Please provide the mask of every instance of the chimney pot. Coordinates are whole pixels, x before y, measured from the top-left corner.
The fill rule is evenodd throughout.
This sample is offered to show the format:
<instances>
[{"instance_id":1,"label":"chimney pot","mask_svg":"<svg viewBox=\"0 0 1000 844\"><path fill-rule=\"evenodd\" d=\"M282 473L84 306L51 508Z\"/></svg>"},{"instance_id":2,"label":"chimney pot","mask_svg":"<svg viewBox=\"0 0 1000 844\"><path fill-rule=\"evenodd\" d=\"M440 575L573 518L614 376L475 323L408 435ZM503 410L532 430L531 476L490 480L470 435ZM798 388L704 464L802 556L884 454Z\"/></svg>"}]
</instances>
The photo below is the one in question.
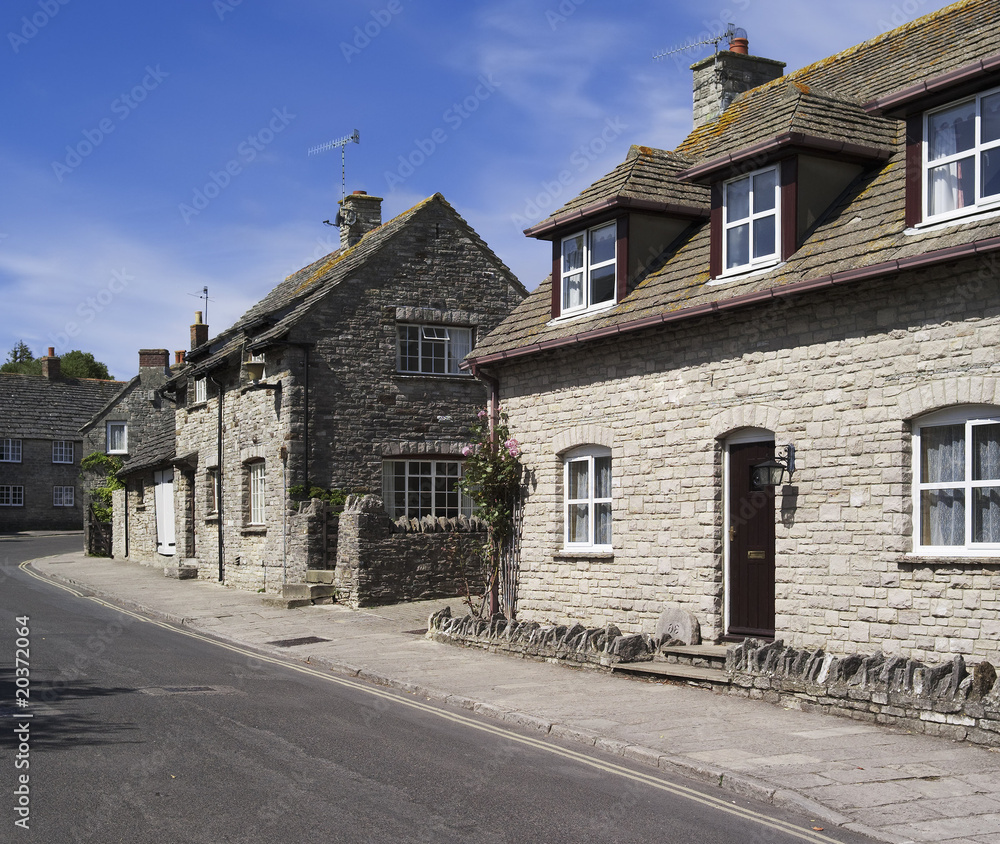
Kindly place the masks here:
<instances>
[{"instance_id":1,"label":"chimney pot","mask_svg":"<svg viewBox=\"0 0 1000 844\"><path fill-rule=\"evenodd\" d=\"M182 365L185 361L185 350L175 350L175 365Z\"/></svg>"},{"instance_id":2,"label":"chimney pot","mask_svg":"<svg viewBox=\"0 0 1000 844\"><path fill-rule=\"evenodd\" d=\"M54 355L54 347L48 347L48 355L41 359L42 371L42 375L50 380L58 379L61 375L61 363L60 358Z\"/></svg>"},{"instance_id":3,"label":"chimney pot","mask_svg":"<svg viewBox=\"0 0 1000 844\"><path fill-rule=\"evenodd\" d=\"M748 46L748 38L733 38L730 44L730 51L736 54L743 55L749 55Z\"/></svg>"}]
</instances>

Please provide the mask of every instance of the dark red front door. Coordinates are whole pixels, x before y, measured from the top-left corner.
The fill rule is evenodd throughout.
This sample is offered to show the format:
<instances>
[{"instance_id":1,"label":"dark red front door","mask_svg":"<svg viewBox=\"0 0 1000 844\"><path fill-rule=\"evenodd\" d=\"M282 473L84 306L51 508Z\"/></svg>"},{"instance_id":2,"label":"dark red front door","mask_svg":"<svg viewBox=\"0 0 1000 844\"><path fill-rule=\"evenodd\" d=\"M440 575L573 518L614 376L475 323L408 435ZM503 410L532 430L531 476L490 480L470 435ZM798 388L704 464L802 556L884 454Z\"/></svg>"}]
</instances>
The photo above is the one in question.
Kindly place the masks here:
<instances>
[{"instance_id":1,"label":"dark red front door","mask_svg":"<svg viewBox=\"0 0 1000 844\"><path fill-rule=\"evenodd\" d=\"M756 488L752 482L752 466L775 456L773 441L731 445L729 451L729 582L728 586L729 614L728 634L732 636L751 636L774 637L775 576L775 493L772 487Z\"/></svg>"}]
</instances>

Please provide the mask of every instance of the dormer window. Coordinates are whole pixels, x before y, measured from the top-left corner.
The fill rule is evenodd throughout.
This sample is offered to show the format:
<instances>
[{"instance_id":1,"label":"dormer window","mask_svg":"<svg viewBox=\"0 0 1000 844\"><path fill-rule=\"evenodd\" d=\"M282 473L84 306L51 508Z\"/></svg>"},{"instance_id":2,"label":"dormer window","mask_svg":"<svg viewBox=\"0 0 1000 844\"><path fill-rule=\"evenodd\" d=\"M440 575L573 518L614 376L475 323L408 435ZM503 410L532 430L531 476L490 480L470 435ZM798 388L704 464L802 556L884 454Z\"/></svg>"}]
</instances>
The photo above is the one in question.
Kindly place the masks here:
<instances>
[{"instance_id":1,"label":"dormer window","mask_svg":"<svg viewBox=\"0 0 1000 844\"><path fill-rule=\"evenodd\" d=\"M978 209L1000 203L1000 89L994 89L958 103L927 113L924 119L924 220L932 221L961 216Z\"/></svg>"},{"instance_id":2,"label":"dormer window","mask_svg":"<svg viewBox=\"0 0 1000 844\"><path fill-rule=\"evenodd\" d=\"M561 315L568 315L611 305L616 301L616 256L617 222L610 222L561 239Z\"/></svg>"},{"instance_id":3,"label":"dormer window","mask_svg":"<svg viewBox=\"0 0 1000 844\"><path fill-rule=\"evenodd\" d=\"M772 166L723 183L723 261L724 273L734 273L773 263L779 260L780 253L779 226L779 176L777 166Z\"/></svg>"}]
</instances>

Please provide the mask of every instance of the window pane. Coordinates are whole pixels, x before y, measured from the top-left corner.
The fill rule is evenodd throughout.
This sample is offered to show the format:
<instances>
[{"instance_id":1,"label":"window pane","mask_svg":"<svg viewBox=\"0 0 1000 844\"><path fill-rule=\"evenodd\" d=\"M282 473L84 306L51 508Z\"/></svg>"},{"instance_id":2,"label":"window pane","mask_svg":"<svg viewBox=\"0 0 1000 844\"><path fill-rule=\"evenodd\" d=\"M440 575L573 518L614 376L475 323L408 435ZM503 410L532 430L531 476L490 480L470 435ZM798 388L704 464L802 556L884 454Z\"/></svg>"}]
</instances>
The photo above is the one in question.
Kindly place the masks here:
<instances>
[{"instance_id":1,"label":"window pane","mask_svg":"<svg viewBox=\"0 0 1000 844\"><path fill-rule=\"evenodd\" d=\"M973 533L972 542L1000 543L1000 487L984 487L973 489L972 531Z\"/></svg>"},{"instance_id":2,"label":"window pane","mask_svg":"<svg viewBox=\"0 0 1000 844\"><path fill-rule=\"evenodd\" d=\"M611 224L597 229L591 232L591 247L590 262L591 266L613 260L615 256L616 224Z\"/></svg>"},{"instance_id":3,"label":"window pane","mask_svg":"<svg viewBox=\"0 0 1000 844\"><path fill-rule=\"evenodd\" d=\"M996 148L983 152L981 156L981 197L988 197L1000 194L1000 149Z\"/></svg>"},{"instance_id":4,"label":"window pane","mask_svg":"<svg viewBox=\"0 0 1000 844\"><path fill-rule=\"evenodd\" d=\"M569 309L579 307L583 305L583 276L581 272L572 276L565 278L563 282L563 309Z\"/></svg>"},{"instance_id":5,"label":"window pane","mask_svg":"<svg viewBox=\"0 0 1000 844\"><path fill-rule=\"evenodd\" d=\"M569 531L568 542L589 543L588 508L588 504L569 505Z\"/></svg>"},{"instance_id":6,"label":"window pane","mask_svg":"<svg viewBox=\"0 0 1000 844\"><path fill-rule=\"evenodd\" d=\"M611 498L611 456L606 457L595 457L594 461L595 481L595 499L606 499Z\"/></svg>"},{"instance_id":7,"label":"window pane","mask_svg":"<svg viewBox=\"0 0 1000 844\"><path fill-rule=\"evenodd\" d=\"M728 230L726 236L727 258L726 264L727 268L749 264L749 244L748 240L749 226L745 224Z\"/></svg>"},{"instance_id":8,"label":"window pane","mask_svg":"<svg viewBox=\"0 0 1000 844\"><path fill-rule=\"evenodd\" d=\"M748 177L731 183L726 186L726 198L725 203L726 221L731 222L741 220L749 216L749 199L750 181Z\"/></svg>"},{"instance_id":9,"label":"window pane","mask_svg":"<svg viewBox=\"0 0 1000 844\"><path fill-rule=\"evenodd\" d=\"M449 361L448 372L451 374L461 374L460 365L462 361L471 349L471 329L463 328L450 329L450 334L451 340L449 350Z\"/></svg>"},{"instance_id":10,"label":"window pane","mask_svg":"<svg viewBox=\"0 0 1000 844\"><path fill-rule=\"evenodd\" d=\"M929 161L970 149L975 145L975 117L976 105L974 100L937 113L928 118Z\"/></svg>"},{"instance_id":11,"label":"window pane","mask_svg":"<svg viewBox=\"0 0 1000 844\"><path fill-rule=\"evenodd\" d=\"M928 210L930 215L940 214L959 209L975 202L974 158L970 157L929 169L928 175Z\"/></svg>"},{"instance_id":12,"label":"window pane","mask_svg":"<svg viewBox=\"0 0 1000 844\"><path fill-rule=\"evenodd\" d=\"M995 93L983 98L981 102L981 141L986 143L1000 139L1000 93Z\"/></svg>"},{"instance_id":13,"label":"window pane","mask_svg":"<svg viewBox=\"0 0 1000 844\"><path fill-rule=\"evenodd\" d=\"M595 504L595 532L594 543L598 545L611 545L611 503Z\"/></svg>"},{"instance_id":14,"label":"window pane","mask_svg":"<svg viewBox=\"0 0 1000 844\"><path fill-rule=\"evenodd\" d=\"M563 239L563 273L566 273L582 269L583 265L583 234Z\"/></svg>"},{"instance_id":15,"label":"window pane","mask_svg":"<svg viewBox=\"0 0 1000 844\"><path fill-rule=\"evenodd\" d=\"M608 301L613 301L615 297L615 270L614 263L605 267L594 271L591 277L591 304L595 304Z\"/></svg>"},{"instance_id":16,"label":"window pane","mask_svg":"<svg viewBox=\"0 0 1000 844\"><path fill-rule=\"evenodd\" d=\"M589 462L586 460L577 460L569 463L568 468L568 496L570 500L586 500L589 496L589 487L588 470Z\"/></svg>"},{"instance_id":17,"label":"window pane","mask_svg":"<svg viewBox=\"0 0 1000 844\"><path fill-rule=\"evenodd\" d=\"M776 252L776 233L775 229L776 219L774 214L753 220L754 258L772 255Z\"/></svg>"},{"instance_id":18,"label":"window pane","mask_svg":"<svg viewBox=\"0 0 1000 844\"><path fill-rule=\"evenodd\" d=\"M753 209L755 213L775 209L775 190L777 183L777 170L769 170L753 176Z\"/></svg>"},{"instance_id":19,"label":"window pane","mask_svg":"<svg viewBox=\"0 0 1000 844\"><path fill-rule=\"evenodd\" d=\"M921 493L921 532L923 545L946 546L960 546L965 544L964 526L965 522L965 507L964 490L926 490Z\"/></svg>"},{"instance_id":20,"label":"window pane","mask_svg":"<svg viewBox=\"0 0 1000 844\"><path fill-rule=\"evenodd\" d=\"M924 427L920 429L921 467L921 483L947 483L965 480L964 439L965 425L949 425L943 426Z\"/></svg>"},{"instance_id":21,"label":"window pane","mask_svg":"<svg viewBox=\"0 0 1000 844\"><path fill-rule=\"evenodd\" d=\"M972 445L973 449L972 460L972 480L980 481L985 480L1000 480L1000 424L972 425Z\"/></svg>"}]
</instances>

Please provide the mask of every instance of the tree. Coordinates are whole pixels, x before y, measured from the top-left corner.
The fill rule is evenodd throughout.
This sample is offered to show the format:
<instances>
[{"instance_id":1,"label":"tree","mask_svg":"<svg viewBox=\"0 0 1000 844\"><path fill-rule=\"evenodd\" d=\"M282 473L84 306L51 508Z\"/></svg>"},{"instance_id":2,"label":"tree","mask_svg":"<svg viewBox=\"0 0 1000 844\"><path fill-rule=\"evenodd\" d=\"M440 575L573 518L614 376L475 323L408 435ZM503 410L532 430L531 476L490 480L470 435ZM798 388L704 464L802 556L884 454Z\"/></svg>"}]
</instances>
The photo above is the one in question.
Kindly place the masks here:
<instances>
[{"instance_id":1,"label":"tree","mask_svg":"<svg viewBox=\"0 0 1000 844\"><path fill-rule=\"evenodd\" d=\"M87 378L107 380L113 379L105 364L95 360L92 353L73 350L62 355L60 362L60 371L62 376L70 378ZM42 375L42 360L34 358L30 348L20 339L15 346L8 354L7 362L0 366L0 372L29 375Z\"/></svg>"}]
</instances>

